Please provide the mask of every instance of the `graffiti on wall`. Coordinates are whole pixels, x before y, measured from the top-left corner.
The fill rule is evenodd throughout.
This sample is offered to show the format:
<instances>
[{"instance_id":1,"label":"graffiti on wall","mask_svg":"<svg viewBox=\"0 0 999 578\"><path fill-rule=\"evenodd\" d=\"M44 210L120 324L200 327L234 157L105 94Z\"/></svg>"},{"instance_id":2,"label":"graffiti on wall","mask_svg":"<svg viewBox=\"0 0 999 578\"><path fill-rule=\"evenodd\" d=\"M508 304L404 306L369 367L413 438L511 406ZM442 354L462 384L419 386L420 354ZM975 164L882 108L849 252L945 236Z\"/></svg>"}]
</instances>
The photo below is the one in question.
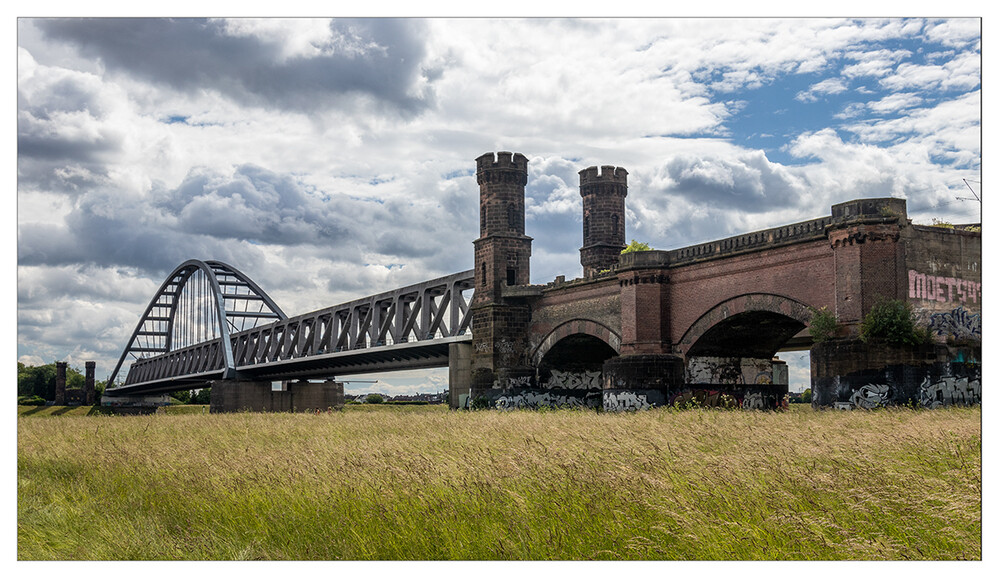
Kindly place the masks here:
<instances>
[{"instance_id":1,"label":"graffiti on wall","mask_svg":"<svg viewBox=\"0 0 999 578\"><path fill-rule=\"evenodd\" d=\"M742 402L742 409L749 410L756 409L761 410L766 409L762 393L758 392L747 393Z\"/></svg>"},{"instance_id":2,"label":"graffiti on wall","mask_svg":"<svg viewBox=\"0 0 999 578\"><path fill-rule=\"evenodd\" d=\"M946 377L934 382L927 375L920 386L920 406L927 408L937 408L952 405L969 405L981 402L981 379L962 377ZM849 402L837 402L833 406L843 409L872 409L886 406L893 403L890 386L886 384L875 384L871 383L863 386L852 393Z\"/></svg>"},{"instance_id":3,"label":"graffiti on wall","mask_svg":"<svg viewBox=\"0 0 999 578\"><path fill-rule=\"evenodd\" d=\"M956 338L968 338L981 339L981 315L971 313L962 307L958 307L946 312L930 314L929 329L939 335L952 336Z\"/></svg>"},{"instance_id":4,"label":"graffiti on wall","mask_svg":"<svg viewBox=\"0 0 999 578\"><path fill-rule=\"evenodd\" d=\"M559 408L577 408L596 407L599 403L599 396L584 396L559 394L547 391L521 391L514 394L506 394L499 397L495 400L495 408L504 410L521 409L536 409L544 407Z\"/></svg>"},{"instance_id":5,"label":"graffiti on wall","mask_svg":"<svg viewBox=\"0 0 999 578\"><path fill-rule=\"evenodd\" d=\"M603 394L603 407L605 411L633 411L650 409L652 405L645 394L627 391L605 391Z\"/></svg>"},{"instance_id":6,"label":"graffiti on wall","mask_svg":"<svg viewBox=\"0 0 999 578\"><path fill-rule=\"evenodd\" d=\"M695 384L721 384L732 385L755 384L769 384L774 383L774 362L770 359L761 359L733 357L693 356L688 359L685 378L686 383Z\"/></svg>"},{"instance_id":7,"label":"graffiti on wall","mask_svg":"<svg viewBox=\"0 0 999 578\"><path fill-rule=\"evenodd\" d=\"M920 390L920 402L923 407L930 408L936 408L951 405L969 405L981 402L981 379L976 379L948 377L936 382L931 383L928 376L922 384Z\"/></svg>"},{"instance_id":8,"label":"graffiti on wall","mask_svg":"<svg viewBox=\"0 0 999 578\"><path fill-rule=\"evenodd\" d=\"M981 282L969 281L952 277L945 277L923 274L913 270L909 270L909 298L941 302L964 303L981 303Z\"/></svg>"},{"instance_id":9,"label":"graffiti on wall","mask_svg":"<svg viewBox=\"0 0 999 578\"><path fill-rule=\"evenodd\" d=\"M674 406L685 407L692 405L704 407L732 407L738 405L739 401L733 396L717 390L701 389L687 389L673 395L669 400L669 404Z\"/></svg>"},{"instance_id":10,"label":"graffiti on wall","mask_svg":"<svg viewBox=\"0 0 999 578\"><path fill-rule=\"evenodd\" d=\"M545 383L545 387L553 389L601 389L602 385L602 373L598 371L575 372L561 371L552 369L550 379Z\"/></svg>"},{"instance_id":11,"label":"graffiti on wall","mask_svg":"<svg viewBox=\"0 0 999 578\"><path fill-rule=\"evenodd\" d=\"M850 402L854 408L871 409L885 406L890 400L890 387L886 384L867 384L855 391L851 397Z\"/></svg>"}]
</instances>

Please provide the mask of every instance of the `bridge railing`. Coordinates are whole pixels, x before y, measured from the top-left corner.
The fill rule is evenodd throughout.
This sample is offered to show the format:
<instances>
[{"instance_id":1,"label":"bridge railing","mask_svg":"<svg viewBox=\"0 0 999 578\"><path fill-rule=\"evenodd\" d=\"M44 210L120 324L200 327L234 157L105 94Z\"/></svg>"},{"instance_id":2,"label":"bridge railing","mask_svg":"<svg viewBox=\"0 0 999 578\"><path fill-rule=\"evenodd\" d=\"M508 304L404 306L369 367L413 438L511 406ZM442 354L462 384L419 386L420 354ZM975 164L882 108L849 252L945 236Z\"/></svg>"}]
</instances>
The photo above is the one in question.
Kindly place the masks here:
<instances>
[{"instance_id":1,"label":"bridge railing","mask_svg":"<svg viewBox=\"0 0 999 578\"><path fill-rule=\"evenodd\" d=\"M225 357L221 337L214 340L197 344L153 357L137 359L132 363L126 378L125 385L163 380L163 379L202 375L217 372L221 374L225 369Z\"/></svg>"},{"instance_id":2,"label":"bridge railing","mask_svg":"<svg viewBox=\"0 0 999 578\"><path fill-rule=\"evenodd\" d=\"M714 258L745 250L753 250L817 239L825 237L825 227L832 223L832 217L822 217L816 219L749 233L668 251L668 263L676 264L708 258Z\"/></svg>"}]
</instances>

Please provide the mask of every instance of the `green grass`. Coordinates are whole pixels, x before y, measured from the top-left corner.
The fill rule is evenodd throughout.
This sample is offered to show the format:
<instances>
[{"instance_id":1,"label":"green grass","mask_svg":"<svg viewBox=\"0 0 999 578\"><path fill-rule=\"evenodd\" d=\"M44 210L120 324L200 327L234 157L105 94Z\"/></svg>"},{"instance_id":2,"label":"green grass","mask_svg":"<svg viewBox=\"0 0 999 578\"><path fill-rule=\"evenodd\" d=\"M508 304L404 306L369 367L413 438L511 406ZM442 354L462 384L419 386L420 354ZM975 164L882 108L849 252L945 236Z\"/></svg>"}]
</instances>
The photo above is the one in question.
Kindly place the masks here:
<instances>
[{"instance_id":1,"label":"green grass","mask_svg":"<svg viewBox=\"0 0 999 578\"><path fill-rule=\"evenodd\" d=\"M342 412L320 414L206 414L121 417L68 415L57 419L18 418L18 558L22 560L276 559L493 560L497 559L824 560L981 559L981 409L819 412L800 406L783 413L700 410L609 414L586 411L451 412L439 406L348 407Z\"/></svg>"}]
</instances>

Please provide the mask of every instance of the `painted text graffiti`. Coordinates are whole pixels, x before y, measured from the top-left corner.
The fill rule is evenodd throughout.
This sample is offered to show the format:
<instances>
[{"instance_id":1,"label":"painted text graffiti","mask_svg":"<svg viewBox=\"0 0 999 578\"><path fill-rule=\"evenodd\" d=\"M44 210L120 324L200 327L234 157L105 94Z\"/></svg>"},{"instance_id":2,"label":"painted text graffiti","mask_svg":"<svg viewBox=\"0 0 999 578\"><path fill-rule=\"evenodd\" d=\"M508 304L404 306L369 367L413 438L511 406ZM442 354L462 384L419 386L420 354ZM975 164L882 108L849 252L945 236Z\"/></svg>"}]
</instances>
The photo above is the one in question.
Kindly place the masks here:
<instances>
[{"instance_id":1,"label":"painted text graffiti","mask_svg":"<svg viewBox=\"0 0 999 578\"><path fill-rule=\"evenodd\" d=\"M969 281L952 277L943 277L923 274L913 270L909 270L909 299L922 299L931 301L963 303L980 303L981 297L981 282Z\"/></svg>"}]
</instances>

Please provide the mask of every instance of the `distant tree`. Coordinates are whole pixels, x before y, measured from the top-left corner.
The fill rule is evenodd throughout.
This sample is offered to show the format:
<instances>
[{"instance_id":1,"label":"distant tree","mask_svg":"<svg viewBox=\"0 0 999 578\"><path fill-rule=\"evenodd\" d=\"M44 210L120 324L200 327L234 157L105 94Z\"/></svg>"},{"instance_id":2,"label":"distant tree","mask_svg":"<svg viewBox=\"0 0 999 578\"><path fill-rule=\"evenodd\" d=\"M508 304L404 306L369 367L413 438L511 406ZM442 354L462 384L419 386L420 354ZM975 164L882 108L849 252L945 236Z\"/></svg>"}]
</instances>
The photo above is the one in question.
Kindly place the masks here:
<instances>
[{"instance_id":1,"label":"distant tree","mask_svg":"<svg viewBox=\"0 0 999 578\"><path fill-rule=\"evenodd\" d=\"M192 394L190 390L183 390L181 391L172 392L170 395L172 398L183 404L190 403L191 398Z\"/></svg>"},{"instance_id":2,"label":"distant tree","mask_svg":"<svg viewBox=\"0 0 999 578\"><path fill-rule=\"evenodd\" d=\"M210 405L210 396L211 388L207 387L198 390L192 391L188 403L198 405Z\"/></svg>"},{"instance_id":3,"label":"distant tree","mask_svg":"<svg viewBox=\"0 0 999 578\"><path fill-rule=\"evenodd\" d=\"M369 394L366 398L365 403L372 404L380 404L384 402L384 398L380 394L374 393L376 394Z\"/></svg>"},{"instance_id":4,"label":"distant tree","mask_svg":"<svg viewBox=\"0 0 999 578\"><path fill-rule=\"evenodd\" d=\"M812 400L812 393L810 388L806 388L802 393L801 398L801 402L804 403L811 404Z\"/></svg>"},{"instance_id":5,"label":"distant tree","mask_svg":"<svg viewBox=\"0 0 999 578\"><path fill-rule=\"evenodd\" d=\"M18 396L37 396L49 401L55 400L56 378L56 364L52 363L41 366L28 366L18 361ZM77 368L67 367L66 378L66 389L83 389L85 382L85 377Z\"/></svg>"},{"instance_id":6,"label":"distant tree","mask_svg":"<svg viewBox=\"0 0 999 578\"><path fill-rule=\"evenodd\" d=\"M41 366L28 366L18 363L18 396L37 396L50 401L55 399L56 368L54 363Z\"/></svg>"}]
</instances>

